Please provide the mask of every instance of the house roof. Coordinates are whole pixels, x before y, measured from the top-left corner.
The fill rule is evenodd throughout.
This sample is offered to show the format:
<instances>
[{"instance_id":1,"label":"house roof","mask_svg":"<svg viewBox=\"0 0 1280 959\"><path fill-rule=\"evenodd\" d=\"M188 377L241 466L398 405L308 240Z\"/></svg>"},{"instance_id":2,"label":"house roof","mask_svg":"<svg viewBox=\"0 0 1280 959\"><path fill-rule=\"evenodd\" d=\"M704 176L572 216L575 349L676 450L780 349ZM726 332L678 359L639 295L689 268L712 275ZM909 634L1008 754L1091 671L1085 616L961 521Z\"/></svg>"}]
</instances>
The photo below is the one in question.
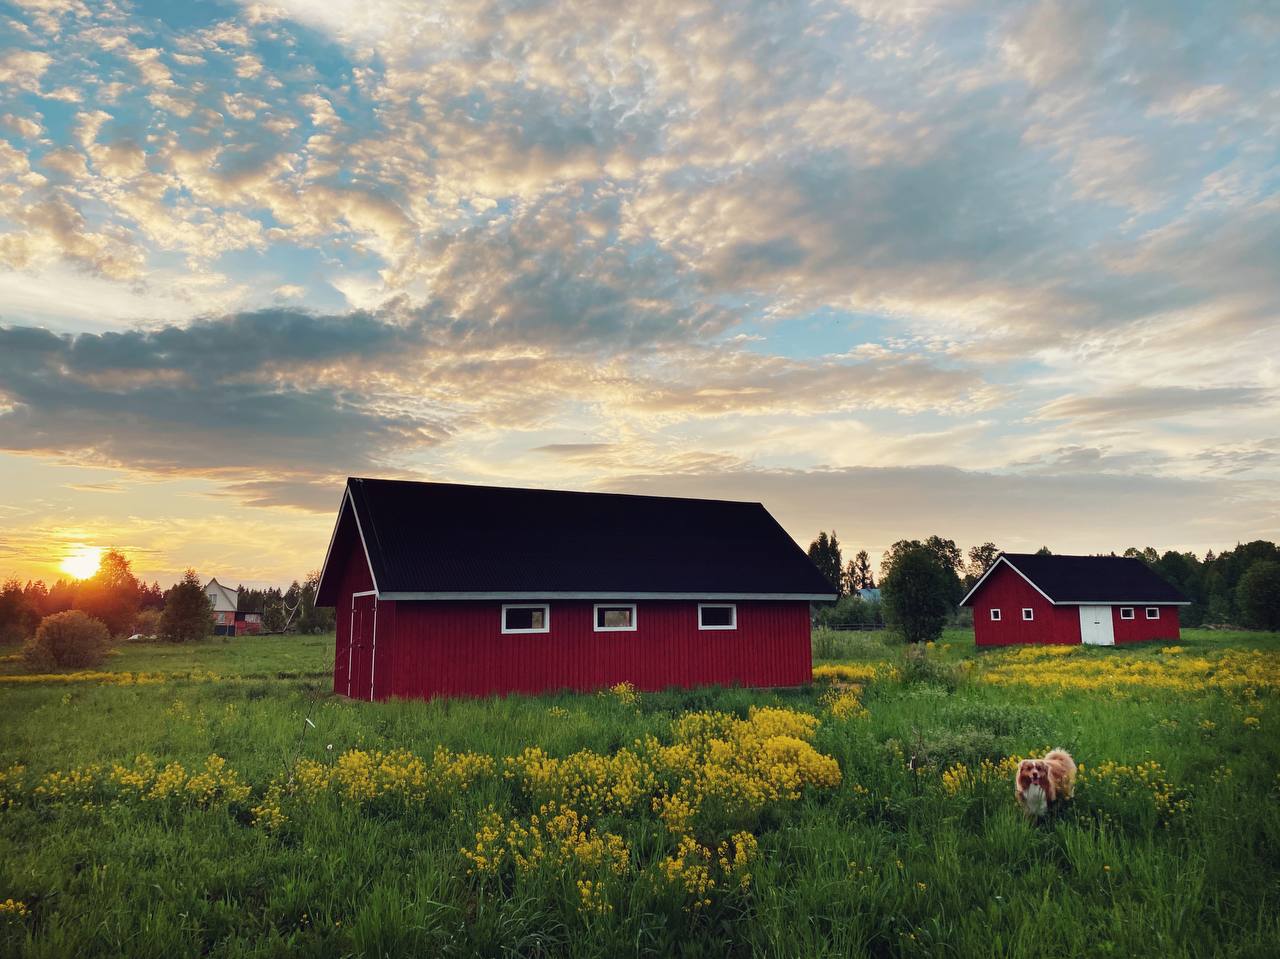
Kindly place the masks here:
<instances>
[{"instance_id":1,"label":"house roof","mask_svg":"<svg viewBox=\"0 0 1280 959\"><path fill-rule=\"evenodd\" d=\"M386 599L504 598L756 598L835 599L835 592L792 538L759 503L350 478L317 592L317 604L334 605L342 563L333 562L335 541L353 534L343 526L354 520L356 539L362 544L379 597Z\"/></svg>"},{"instance_id":2,"label":"house roof","mask_svg":"<svg viewBox=\"0 0 1280 959\"><path fill-rule=\"evenodd\" d=\"M216 588L225 603L230 604L224 607L218 605L215 601L215 609L223 611L233 611L237 609L238 605L238 591L232 591L218 582L216 578L212 578L204 587L204 592L208 594L211 586Z\"/></svg>"},{"instance_id":3,"label":"house roof","mask_svg":"<svg viewBox=\"0 0 1280 959\"><path fill-rule=\"evenodd\" d=\"M1188 605L1189 601L1174 587L1142 561L1134 558L1111 556L1085 556L1002 553L962 600L960 605L967 605L992 573L1001 565L1008 565L1055 605L1164 604Z\"/></svg>"}]
</instances>

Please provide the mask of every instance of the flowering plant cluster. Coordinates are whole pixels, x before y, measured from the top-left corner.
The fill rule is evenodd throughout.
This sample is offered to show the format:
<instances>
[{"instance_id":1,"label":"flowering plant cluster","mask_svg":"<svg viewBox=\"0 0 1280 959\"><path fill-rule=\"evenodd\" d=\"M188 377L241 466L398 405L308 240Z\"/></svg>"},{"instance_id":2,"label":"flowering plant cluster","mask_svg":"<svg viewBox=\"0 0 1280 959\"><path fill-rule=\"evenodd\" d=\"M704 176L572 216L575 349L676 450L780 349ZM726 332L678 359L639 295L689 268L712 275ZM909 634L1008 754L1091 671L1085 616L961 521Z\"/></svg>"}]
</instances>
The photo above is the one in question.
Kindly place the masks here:
<instances>
[{"instance_id":1,"label":"flowering plant cluster","mask_svg":"<svg viewBox=\"0 0 1280 959\"><path fill-rule=\"evenodd\" d=\"M1010 756L995 762L984 758L977 767L971 768L964 763L955 763L942 772L941 781L944 791L950 796L973 793L981 788L996 784L1007 787L1019 765L1022 757Z\"/></svg>"},{"instance_id":2,"label":"flowering plant cluster","mask_svg":"<svg viewBox=\"0 0 1280 959\"><path fill-rule=\"evenodd\" d=\"M406 749L384 752L355 749L343 751L331 765L306 758L295 763L288 775L277 778L269 784L261 801L252 808L255 824L275 830L288 822L287 806L307 806L329 799L358 805L375 804L405 806L444 801L469 787L480 777L492 775L495 765L492 757L472 752L453 752L440 746L428 761Z\"/></svg>"},{"instance_id":3,"label":"flowering plant cluster","mask_svg":"<svg viewBox=\"0 0 1280 959\"><path fill-rule=\"evenodd\" d=\"M897 681L901 675L900 670L895 666L884 663L867 663L865 664L830 664L813 667L812 674L815 682L835 682L866 685L876 680Z\"/></svg>"},{"instance_id":4,"label":"flowering plant cluster","mask_svg":"<svg viewBox=\"0 0 1280 959\"><path fill-rule=\"evenodd\" d=\"M1169 646L1161 659L1091 655L1081 646L1028 646L992 657L993 663L980 673L981 682L994 685L1079 691L1116 690L1130 688L1155 689L1182 692L1213 690L1232 692L1248 688L1280 691L1280 661L1273 655L1256 651L1226 650L1216 657L1178 655L1168 656Z\"/></svg>"},{"instance_id":5,"label":"flowering plant cluster","mask_svg":"<svg viewBox=\"0 0 1280 959\"><path fill-rule=\"evenodd\" d=\"M0 809L14 805L23 797L37 803L75 803L87 808L130 802L182 802L206 809L244 803L250 795L250 788L220 755L209 755L202 768L189 772L181 763L171 762L161 767L148 754L139 754L131 765L95 763L69 769L50 771L31 784L27 783L25 766L12 766L0 773Z\"/></svg>"},{"instance_id":6,"label":"flowering plant cluster","mask_svg":"<svg viewBox=\"0 0 1280 959\"><path fill-rule=\"evenodd\" d=\"M651 736L608 755L584 750L563 758L551 757L535 746L505 761L505 774L539 809L540 815L518 823L493 812L477 833L474 847L463 851L474 874L494 876L511 869L519 877L551 858L577 879L585 908L598 910L609 880L637 869L692 910L706 907L716 886L746 891L751 885L751 864L758 856L758 842L750 830L768 806L797 801L807 788L834 788L842 780L838 764L811 746L819 723L815 716L787 709L753 707L745 720L720 712L690 712L673 721L669 744ZM675 846L669 854L645 867L636 862L620 836L597 832L587 825L588 818L612 817L629 821L653 813ZM546 844L548 812L574 827L558 833L570 841Z\"/></svg>"},{"instance_id":7,"label":"flowering plant cluster","mask_svg":"<svg viewBox=\"0 0 1280 959\"><path fill-rule=\"evenodd\" d=\"M1104 814L1124 814L1136 808L1140 815L1152 815L1159 825L1168 828L1191 809L1191 800L1186 791L1170 782L1161 764L1153 760L1130 765L1108 760L1088 767L1081 765L1078 772L1077 785L1080 797L1099 809Z\"/></svg>"},{"instance_id":8,"label":"flowering plant cluster","mask_svg":"<svg viewBox=\"0 0 1280 959\"><path fill-rule=\"evenodd\" d=\"M0 684L20 685L31 684L70 684L93 683L104 685L134 686L143 685L157 685L175 681L196 682L222 682L225 678L212 672L155 673L123 671L119 672L84 670L64 673L28 673L0 675Z\"/></svg>"},{"instance_id":9,"label":"flowering plant cluster","mask_svg":"<svg viewBox=\"0 0 1280 959\"><path fill-rule=\"evenodd\" d=\"M831 688L820 697L820 703L827 708L834 719L841 720L867 718L871 714L861 703L862 686L856 685L833 684Z\"/></svg>"}]
</instances>

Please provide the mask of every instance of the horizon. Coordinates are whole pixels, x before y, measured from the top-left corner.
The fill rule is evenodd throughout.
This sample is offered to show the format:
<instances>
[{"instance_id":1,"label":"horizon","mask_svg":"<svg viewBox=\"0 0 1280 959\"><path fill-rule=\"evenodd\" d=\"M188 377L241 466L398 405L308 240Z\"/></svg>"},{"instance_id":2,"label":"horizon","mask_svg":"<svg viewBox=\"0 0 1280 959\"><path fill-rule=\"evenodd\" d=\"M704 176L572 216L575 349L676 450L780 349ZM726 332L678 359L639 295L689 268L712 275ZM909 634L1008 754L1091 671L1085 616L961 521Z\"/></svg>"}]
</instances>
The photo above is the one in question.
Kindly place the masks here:
<instances>
[{"instance_id":1,"label":"horizon","mask_svg":"<svg viewBox=\"0 0 1280 959\"><path fill-rule=\"evenodd\" d=\"M0 3L0 576L53 583L76 551L119 548L142 580L168 585L187 569L254 588L286 585L322 564L346 476L760 501L803 549L822 530L837 530L847 557L930 535L1017 552L1100 553L1147 547L1202 555L1280 533L1280 164L1274 151L1280 11L1188 4L811 1L800 11L691 2L656 8L556 2L512 12L471 0L438 12L396 2Z\"/></svg>"}]
</instances>

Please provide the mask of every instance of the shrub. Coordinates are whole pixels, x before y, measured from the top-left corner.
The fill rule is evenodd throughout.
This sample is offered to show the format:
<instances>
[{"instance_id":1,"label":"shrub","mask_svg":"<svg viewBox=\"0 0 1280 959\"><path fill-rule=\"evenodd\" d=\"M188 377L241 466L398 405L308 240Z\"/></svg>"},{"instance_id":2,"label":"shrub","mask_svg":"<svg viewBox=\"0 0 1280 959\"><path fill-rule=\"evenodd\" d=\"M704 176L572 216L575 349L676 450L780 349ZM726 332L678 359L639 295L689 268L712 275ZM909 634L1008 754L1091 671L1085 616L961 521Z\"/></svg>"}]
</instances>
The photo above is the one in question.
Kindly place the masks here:
<instances>
[{"instance_id":1,"label":"shrub","mask_svg":"<svg viewBox=\"0 0 1280 959\"><path fill-rule=\"evenodd\" d=\"M212 610L199 578L193 569L188 569L181 582L175 585L168 593L159 628L160 637L171 642L183 642L206 638L212 631Z\"/></svg>"},{"instance_id":2,"label":"shrub","mask_svg":"<svg viewBox=\"0 0 1280 959\"><path fill-rule=\"evenodd\" d=\"M23 656L27 663L35 668L66 667L91 667L99 665L105 660L109 646L110 635L104 623L77 609L49 615L42 620L34 635L24 647Z\"/></svg>"},{"instance_id":3,"label":"shrub","mask_svg":"<svg viewBox=\"0 0 1280 959\"><path fill-rule=\"evenodd\" d=\"M934 553L927 547L917 545L906 548L897 555L882 581L886 618L900 629L906 641L915 643L938 640L951 609L949 597L953 575L941 565Z\"/></svg>"},{"instance_id":4,"label":"shrub","mask_svg":"<svg viewBox=\"0 0 1280 959\"><path fill-rule=\"evenodd\" d=\"M159 634L162 615L161 611L150 608L141 610L135 619L133 629L135 633L148 637L153 637Z\"/></svg>"}]
</instances>

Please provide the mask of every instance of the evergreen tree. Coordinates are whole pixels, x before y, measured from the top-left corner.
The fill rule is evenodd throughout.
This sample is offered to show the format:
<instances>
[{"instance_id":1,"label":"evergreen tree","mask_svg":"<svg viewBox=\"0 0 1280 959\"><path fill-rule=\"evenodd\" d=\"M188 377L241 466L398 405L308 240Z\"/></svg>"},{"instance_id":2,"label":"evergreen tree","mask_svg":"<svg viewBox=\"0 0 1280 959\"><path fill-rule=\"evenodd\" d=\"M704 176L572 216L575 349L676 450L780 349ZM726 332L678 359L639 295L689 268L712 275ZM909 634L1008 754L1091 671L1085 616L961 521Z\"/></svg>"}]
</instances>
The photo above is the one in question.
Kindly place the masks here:
<instances>
[{"instance_id":1,"label":"evergreen tree","mask_svg":"<svg viewBox=\"0 0 1280 959\"><path fill-rule=\"evenodd\" d=\"M844 593L842 580L843 566L841 551L835 530L829 536L824 530L810 545L808 551L809 558L824 576L838 595Z\"/></svg>"},{"instance_id":2,"label":"evergreen tree","mask_svg":"<svg viewBox=\"0 0 1280 959\"><path fill-rule=\"evenodd\" d=\"M188 568L181 581L168 591L159 629L159 635L165 640L176 643L204 639L212 633L213 619L212 606L204 592L202 583L194 569Z\"/></svg>"}]
</instances>

